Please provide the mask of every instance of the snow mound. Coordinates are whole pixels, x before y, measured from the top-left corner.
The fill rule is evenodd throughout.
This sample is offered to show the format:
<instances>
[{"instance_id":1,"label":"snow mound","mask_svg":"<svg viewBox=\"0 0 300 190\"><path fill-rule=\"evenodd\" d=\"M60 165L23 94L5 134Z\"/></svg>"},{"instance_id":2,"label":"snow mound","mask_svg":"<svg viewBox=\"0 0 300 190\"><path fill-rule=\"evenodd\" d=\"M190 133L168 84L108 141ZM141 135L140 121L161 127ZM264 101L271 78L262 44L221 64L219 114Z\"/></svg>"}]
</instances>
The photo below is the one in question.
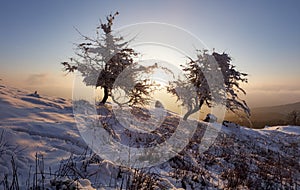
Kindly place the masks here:
<instances>
[{"instance_id":1,"label":"snow mound","mask_svg":"<svg viewBox=\"0 0 300 190\"><path fill-rule=\"evenodd\" d=\"M273 126L271 127L267 126L262 130L267 131L275 131L284 133L289 134L296 135L300 135L300 127L298 126Z\"/></svg>"}]
</instances>

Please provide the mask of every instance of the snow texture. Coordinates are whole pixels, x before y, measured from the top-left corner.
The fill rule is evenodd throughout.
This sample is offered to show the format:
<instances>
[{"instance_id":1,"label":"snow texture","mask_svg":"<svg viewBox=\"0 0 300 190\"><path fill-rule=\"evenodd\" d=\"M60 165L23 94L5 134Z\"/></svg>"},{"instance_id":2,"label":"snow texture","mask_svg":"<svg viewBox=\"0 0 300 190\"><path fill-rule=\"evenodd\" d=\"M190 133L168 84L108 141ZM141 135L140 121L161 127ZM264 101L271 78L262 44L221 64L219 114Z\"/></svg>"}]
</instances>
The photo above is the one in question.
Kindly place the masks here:
<instances>
[{"instance_id":1,"label":"snow texture","mask_svg":"<svg viewBox=\"0 0 300 190\"><path fill-rule=\"evenodd\" d=\"M206 128L212 126L221 124L200 122L196 131L187 147L176 156L164 163L153 167L139 170L118 166L109 160L102 159L100 155L96 155L90 150L85 142L81 137L74 120L72 104L71 100L55 97L49 97L3 85L0 85L0 190L4 185L4 180L6 175L8 182L12 182L13 170L12 159L17 167L18 178L21 189L25 189L35 184L41 184L50 189L58 188L63 189L104 189L129 188L128 181L130 181L130 186L144 189L150 185L154 189L217 189L229 187L234 187L243 189L254 188L276 188L284 187L292 189L300 188L300 144L300 126L275 126L262 129L250 129L228 122L222 126L217 139L207 151L199 154L199 144ZM160 143L174 132L179 121L178 115L168 112L167 117L160 128L150 135L139 135L137 131L130 133L119 125L113 125L107 128L112 137L129 146L150 146L156 143ZM103 122L110 120L110 123L117 123L108 104L108 108L102 106L98 107L98 113ZM146 114L139 110L141 124ZM241 175L238 181L233 175ZM71 178L71 173L78 178ZM142 126L132 126L138 129ZM38 181L34 182L35 176Z\"/></svg>"}]
</instances>

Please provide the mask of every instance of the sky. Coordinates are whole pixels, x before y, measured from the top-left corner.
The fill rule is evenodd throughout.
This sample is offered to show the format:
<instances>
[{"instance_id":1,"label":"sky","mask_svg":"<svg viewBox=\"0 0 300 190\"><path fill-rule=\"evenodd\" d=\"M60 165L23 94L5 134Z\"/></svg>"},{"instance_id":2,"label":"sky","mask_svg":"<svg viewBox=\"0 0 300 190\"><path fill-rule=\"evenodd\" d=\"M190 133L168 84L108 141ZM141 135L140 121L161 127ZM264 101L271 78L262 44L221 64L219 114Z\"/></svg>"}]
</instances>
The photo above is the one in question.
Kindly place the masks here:
<instances>
[{"instance_id":1,"label":"sky","mask_svg":"<svg viewBox=\"0 0 300 190\"><path fill-rule=\"evenodd\" d=\"M300 1L241 1L235 0L221 1L185 1L169 0L161 1L157 0L151 1L111 1L47 0L43 1L35 0L19 1L14 0L1 1L0 12L0 73L1 83L31 90L38 90L41 94L45 94L72 98L73 76L63 74L60 62L65 61L74 56L74 44L83 41L75 28L87 36L93 36L100 19L104 20L106 15L119 11L121 15L116 19L114 27L119 28L138 23L149 22L157 22L164 23L184 29L198 38L210 48L214 48L218 53L227 52L233 59L233 63L239 70L249 74L249 83L243 87L247 92L245 98L251 107L269 106L296 102L300 100L300 63L299 59L300 47ZM179 40L175 36L174 41Z\"/></svg>"}]
</instances>

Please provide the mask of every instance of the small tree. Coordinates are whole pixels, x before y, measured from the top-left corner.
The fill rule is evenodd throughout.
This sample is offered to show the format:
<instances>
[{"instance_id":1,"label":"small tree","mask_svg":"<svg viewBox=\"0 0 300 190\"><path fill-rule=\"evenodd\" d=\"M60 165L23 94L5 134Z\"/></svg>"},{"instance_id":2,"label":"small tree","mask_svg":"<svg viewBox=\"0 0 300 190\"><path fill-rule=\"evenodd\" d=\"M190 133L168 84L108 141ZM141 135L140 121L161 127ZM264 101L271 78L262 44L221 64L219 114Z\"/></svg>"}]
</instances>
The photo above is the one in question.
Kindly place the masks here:
<instances>
[{"instance_id":1,"label":"small tree","mask_svg":"<svg viewBox=\"0 0 300 190\"><path fill-rule=\"evenodd\" d=\"M131 70L129 78L127 78L127 82L135 85L129 89L126 89L127 86L116 86L114 87L119 87L124 90L129 94L129 102L125 103L140 104L145 104L148 102L150 94L152 90L151 87L156 86L149 80L145 79L139 80L142 78L137 76L143 73L148 73L158 65L148 67L138 66L134 60L139 55L131 48L129 48L129 41L124 41L123 37L114 35L112 31L113 22L115 18L119 13L117 12L113 15L106 16L106 24L101 23L97 28L96 33L96 38L92 38L83 35L78 31L85 41L83 43L77 44L76 58L70 58L70 62L64 62L62 63L66 72L73 72L77 70L82 74L84 83L88 86L101 87L104 93L101 103L105 104L108 98L111 94L117 78L126 68Z\"/></svg>"},{"instance_id":2,"label":"small tree","mask_svg":"<svg viewBox=\"0 0 300 190\"><path fill-rule=\"evenodd\" d=\"M294 110L292 111L289 113L288 112L287 118L288 124L293 125L298 125L300 119L300 115L299 111Z\"/></svg>"},{"instance_id":3,"label":"small tree","mask_svg":"<svg viewBox=\"0 0 300 190\"><path fill-rule=\"evenodd\" d=\"M239 98L238 92L247 93L240 87L240 83L243 82L247 83L247 74L235 70L235 66L231 64L230 65L231 59L226 53L220 54L216 53L208 54L207 51L199 51L198 55L196 60L189 58L189 62L186 65L182 66L188 80L178 80L171 83L168 88L168 92L172 93L172 94L177 96L178 100L182 101L182 105L187 107L187 112L182 119L186 120L191 114L195 113L201 109L205 103L209 108L213 106L216 100L214 96L225 100L226 108L234 113L238 110L243 110L249 117L250 113L250 110L245 101ZM214 78L220 76L213 76L212 72L207 72L215 69L221 71L224 82L224 88L222 89L212 85L210 85L206 77ZM213 60L217 63L218 68L214 67ZM180 93L184 91L187 93Z\"/></svg>"}]
</instances>

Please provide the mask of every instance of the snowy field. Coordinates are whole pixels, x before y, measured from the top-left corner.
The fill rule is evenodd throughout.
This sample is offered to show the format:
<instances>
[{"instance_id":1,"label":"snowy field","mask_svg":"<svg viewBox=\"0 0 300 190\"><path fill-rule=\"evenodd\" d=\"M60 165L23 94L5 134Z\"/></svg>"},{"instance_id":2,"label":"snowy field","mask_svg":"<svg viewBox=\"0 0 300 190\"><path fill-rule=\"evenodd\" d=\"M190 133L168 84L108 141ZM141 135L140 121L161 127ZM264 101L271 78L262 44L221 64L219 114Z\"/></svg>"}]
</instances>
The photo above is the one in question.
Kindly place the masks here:
<instances>
[{"instance_id":1,"label":"snowy field","mask_svg":"<svg viewBox=\"0 0 300 190\"><path fill-rule=\"evenodd\" d=\"M204 122L199 122L198 127L188 146L177 155L166 162L149 168L139 169L134 169L116 165L109 160L105 160L99 155L94 154L81 137L74 120L72 102L62 98L40 96L31 92L3 85L0 85L0 189L12 188L17 189L42 188L47 189L150 189L216 189L229 188L252 189L276 189L280 188L295 189L300 189L300 126L277 126L269 127L259 130L250 129L235 125L222 126L217 138L213 145L203 153L199 153L199 143L208 124ZM146 146L155 140L158 144L174 132L179 121L178 116L172 113L167 113L167 119L162 123L163 127L157 133L146 136L137 137L138 133L133 134L126 134L116 126L111 126L106 129L114 138L126 144L129 138L135 138L133 146ZM112 112L109 108L101 107L98 117L114 119ZM141 112L141 118L146 116Z\"/></svg>"}]
</instances>

